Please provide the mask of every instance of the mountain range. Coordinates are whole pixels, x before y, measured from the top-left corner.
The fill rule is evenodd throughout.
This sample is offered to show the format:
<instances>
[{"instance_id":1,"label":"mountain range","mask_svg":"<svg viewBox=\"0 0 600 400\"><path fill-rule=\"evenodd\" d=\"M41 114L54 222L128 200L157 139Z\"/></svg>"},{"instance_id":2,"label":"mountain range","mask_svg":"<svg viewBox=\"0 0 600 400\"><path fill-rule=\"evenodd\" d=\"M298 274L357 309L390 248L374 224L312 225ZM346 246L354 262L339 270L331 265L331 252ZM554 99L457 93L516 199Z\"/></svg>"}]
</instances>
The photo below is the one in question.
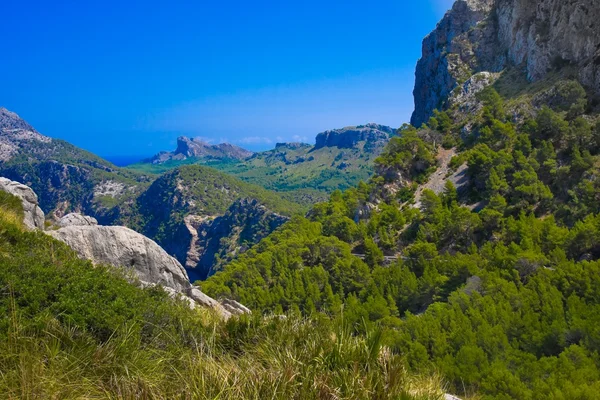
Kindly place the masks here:
<instances>
[{"instance_id":1,"label":"mountain range","mask_svg":"<svg viewBox=\"0 0 600 400\"><path fill-rule=\"evenodd\" d=\"M311 204L325 199L334 190L352 187L362 180L367 180L373 172L373 161L383 150L388 141L395 133L394 129L386 126L372 123L365 125L325 131L316 136L315 145L300 143L277 143L274 149L257 153L250 152L229 144L209 145L202 141L180 137L175 152L162 152L144 162L126 167L133 171L147 173L162 173L178 166L190 164L201 164L220 170L250 183L256 184L280 193L288 199L300 199L303 204Z\"/></svg>"}]
</instances>

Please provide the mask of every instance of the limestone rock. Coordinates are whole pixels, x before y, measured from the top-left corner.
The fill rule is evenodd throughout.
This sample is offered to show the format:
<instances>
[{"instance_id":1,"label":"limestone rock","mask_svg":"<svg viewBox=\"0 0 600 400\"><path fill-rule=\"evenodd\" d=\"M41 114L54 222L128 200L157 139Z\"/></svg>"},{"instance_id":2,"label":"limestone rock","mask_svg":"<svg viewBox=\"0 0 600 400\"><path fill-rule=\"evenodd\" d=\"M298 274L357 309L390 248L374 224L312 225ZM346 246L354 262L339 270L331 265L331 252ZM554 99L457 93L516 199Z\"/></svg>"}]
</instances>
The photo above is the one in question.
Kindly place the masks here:
<instances>
[{"instance_id":1,"label":"limestone rock","mask_svg":"<svg viewBox=\"0 0 600 400\"><path fill-rule=\"evenodd\" d=\"M150 286L161 285L171 297L178 297L188 302L191 307L201 306L214 309L222 317L227 319L234 315L251 312L250 310L235 301L224 300L226 306L208 296L192 285L185 270L177 260L166 253L158 244L146 237L126 227L114 226L97 226L94 219L76 214L70 214L61 219L75 224L65 226L55 231L47 231L52 236L66 243L83 258L91 260L94 264L106 264L131 270L139 279L143 286Z\"/></svg>"},{"instance_id":2,"label":"limestone rock","mask_svg":"<svg viewBox=\"0 0 600 400\"><path fill-rule=\"evenodd\" d=\"M15 181L10 180L0 176L0 189L13 195L21 199L24 212L24 223L27 228L32 229L44 229L44 225L45 217L43 212L39 206L37 194L32 189L25 185Z\"/></svg>"},{"instance_id":3,"label":"limestone rock","mask_svg":"<svg viewBox=\"0 0 600 400\"><path fill-rule=\"evenodd\" d=\"M173 152L162 151L147 161L151 162L154 164L160 164L170 160L184 160L188 158L226 159L242 160L253 155L254 153L240 147L227 143L212 145L200 139L181 136L177 140L177 149Z\"/></svg>"},{"instance_id":4,"label":"limestone rock","mask_svg":"<svg viewBox=\"0 0 600 400\"><path fill-rule=\"evenodd\" d=\"M236 315L251 314L251 310L246 307L238 302L234 300L228 299L224 299L220 301L220 303L225 309L233 315Z\"/></svg>"},{"instance_id":5,"label":"limestone rock","mask_svg":"<svg viewBox=\"0 0 600 400\"><path fill-rule=\"evenodd\" d=\"M576 69L581 83L595 95L600 95L600 10L597 0L540 0L458 0L433 31L423 42L422 56L417 65L414 95L415 109L411 121L412 125L419 126L427 121L434 109L443 109L449 105L448 100L454 89L468 81L477 72L498 72L509 66L516 66L524 69L531 81L541 80L552 70L567 65Z\"/></svg>"},{"instance_id":6,"label":"limestone rock","mask_svg":"<svg viewBox=\"0 0 600 400\"><path fill-rule=\"evenodd\" d=\"M177 260L167 254L158 244L146 237L126 227L112 226L67 226L55 231L47 232L57 239L63 241L78 253L83 258L88 259L97 264L107 264L130 269L135 272L141 281L158 284L175 290L182 293L187 293L191 287L186 272Z\"/></svg>"},{"instance_id":7,"label":"limestone rock","mask_svg":"<svg viewBox=\"0 0 600 400\"><path fill-rule=\"evenodd\" d=\"M59 220L58 224L60 227L75 226L90 226L99 225L96 219L92 217L83 215L78 213L71 213L64 216Z\"/></svg>"},{"instance_id":8,"label":"limestone rock","mask_svg":"<svg viewBox=\"0 0 600 400\"><path fill-rule=\"evenodd\" d=\"M386 126L371 123L363 126L351 127L326 131L317 135L314 150L319 149L324 147L353 148L360 142L366 142L372 147L379 145L383 147L394 133L393 129Z\"/></svg>"}]
</instances>

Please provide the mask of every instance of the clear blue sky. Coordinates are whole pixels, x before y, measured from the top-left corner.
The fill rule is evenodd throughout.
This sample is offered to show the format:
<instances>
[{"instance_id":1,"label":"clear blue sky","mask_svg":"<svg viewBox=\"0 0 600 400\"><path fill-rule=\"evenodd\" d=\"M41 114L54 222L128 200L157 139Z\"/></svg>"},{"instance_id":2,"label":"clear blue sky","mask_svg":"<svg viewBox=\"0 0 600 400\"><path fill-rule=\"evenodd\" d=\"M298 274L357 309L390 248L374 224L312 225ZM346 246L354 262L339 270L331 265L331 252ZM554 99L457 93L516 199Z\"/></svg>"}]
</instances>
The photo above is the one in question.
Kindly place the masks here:
<instances>
[{"instance_id":1,"label":"clear blue sky","mask_svg":"<svg viewBox=\"0 0 600 400\"><path fill-rule=\"evenodd\" d=\"M215 142L226 141L252 149L269 149L278 141L312 141L319 131L374 121L396 127L409 119L413 106L414 67L420 55L422 39L451 5L452 0L300 1L96 1L36 1L20 0L3 2L0 29L2 44L0 105L18 113L45 135L64 139L100 155L150 155L173 147L178 135L207 138Z\"/></svg>"}]
</instances>

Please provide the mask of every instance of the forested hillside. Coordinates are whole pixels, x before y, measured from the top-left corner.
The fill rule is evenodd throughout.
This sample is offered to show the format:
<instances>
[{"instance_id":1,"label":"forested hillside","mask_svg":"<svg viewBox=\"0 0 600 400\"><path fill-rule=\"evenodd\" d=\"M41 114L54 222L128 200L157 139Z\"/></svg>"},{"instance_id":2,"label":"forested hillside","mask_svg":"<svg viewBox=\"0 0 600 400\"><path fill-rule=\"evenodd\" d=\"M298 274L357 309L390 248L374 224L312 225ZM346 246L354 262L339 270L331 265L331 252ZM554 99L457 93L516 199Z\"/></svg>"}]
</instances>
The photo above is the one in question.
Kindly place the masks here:
<instances>
[{"instance_id":1,"label":"forested hillside","mask_svg":"<svg viewBox=\"0 0 600 400\"><path fill-rule=\"evenodd\" d=\"M23 211L19 199L0 190L0 395L7 399L39 398L50 399L99 398L137 399L210 398L236 399L245 398L271 398L275 399L341 397L421 400L442 398L441 379L433 374L419 376L407 373L399 357L383 349L380 333L376 330L363 337L352 337L342 320L332 321L291 315L287 318L264 319L260 316L229 319L227 323L206 309L189 309L186 302L173 300L159 287L140 289L120 270L91 264L78 258L74 251L40 231L27 232L22 224Z\"/></svg>"},{"instance_id":2,"label":"forested hillside","mask_svg":"<svg viewBox=\"0 0 600 400\"><path fill-rule=\"evenodd\" d=\"M486 398L594 398L600 390L600 367L597 362L600 340L596 327L600 322L600 222L597 179L600 163L600 121L594 104L566 69L533 86L510 70L492 85L444 112L436 112L420 129L404 125L376 162L378 172L371 180L343 193L335 192L328 202L316 205L307 218L296 218L200 286L212 296L228 295L256 310L342 316L360 333L367 327L382 326L385 343L404 358L414 372L437 368L451 383L451 390L464 395L482 394ZM440 154L450 151L457 155L443 166ZM465 105L472 107L469 115L463 112Z\"/></svg>"}]
</instances>

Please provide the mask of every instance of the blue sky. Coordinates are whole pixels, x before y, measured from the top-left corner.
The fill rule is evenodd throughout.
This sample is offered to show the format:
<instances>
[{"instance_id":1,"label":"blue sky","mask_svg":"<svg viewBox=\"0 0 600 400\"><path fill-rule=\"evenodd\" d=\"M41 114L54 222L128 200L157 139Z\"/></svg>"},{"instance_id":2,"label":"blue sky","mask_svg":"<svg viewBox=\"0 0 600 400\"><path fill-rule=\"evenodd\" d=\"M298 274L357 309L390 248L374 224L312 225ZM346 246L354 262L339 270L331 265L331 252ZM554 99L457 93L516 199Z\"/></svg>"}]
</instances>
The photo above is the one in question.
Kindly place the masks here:
<instances>
[{"instance_id":1,"label":"blue sky","mask_svg":"<svg viewBox=\"0 0 600 400\"><path fill-rule=\"evenodd\" d=\"M409 119L413 106L414 67L420 55L421 41L452 4L450 0L396 1L226 1L88 1L54 2L21 0L3 3L0 37L4 38L2 51L0 105L18 113L44 134L64 139L102 156L123 155L145 156L173 147L177 136L203 137L215 143L225 141L255 150L271 148L278 141L312 141L319 131L374 121L396 127Z\"/></svg>"}]
</instances>

